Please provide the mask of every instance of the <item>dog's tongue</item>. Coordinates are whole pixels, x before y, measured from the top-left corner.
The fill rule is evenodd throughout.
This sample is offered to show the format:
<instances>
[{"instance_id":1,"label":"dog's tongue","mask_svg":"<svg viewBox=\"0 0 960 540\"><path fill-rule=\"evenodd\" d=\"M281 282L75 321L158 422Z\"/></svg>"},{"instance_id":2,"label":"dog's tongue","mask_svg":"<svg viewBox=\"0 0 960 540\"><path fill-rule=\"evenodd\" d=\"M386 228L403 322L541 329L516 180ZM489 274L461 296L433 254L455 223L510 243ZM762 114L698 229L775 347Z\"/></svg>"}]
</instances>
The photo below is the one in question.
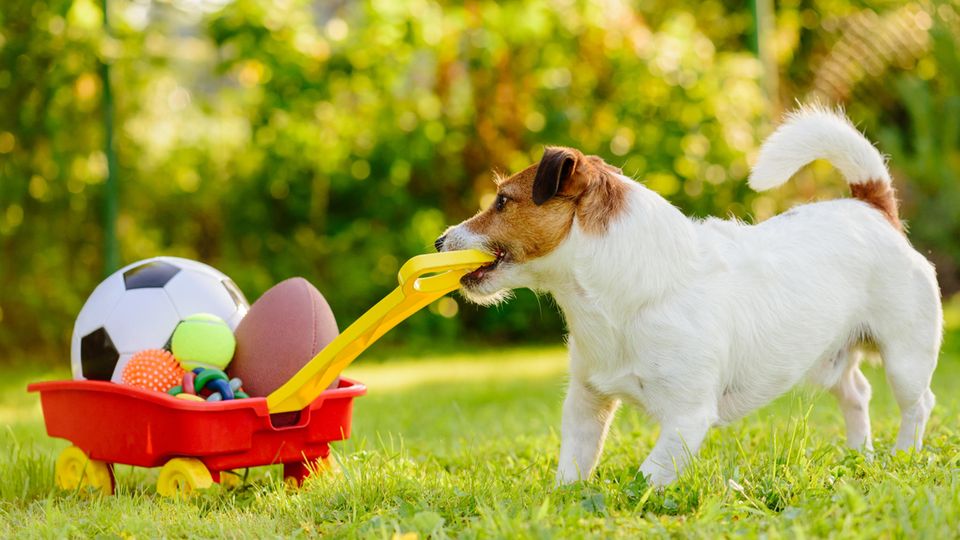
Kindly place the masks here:
<instances>
[{"instance_id":1,"label":"dog's tongue","mask_svg":"<svg viewBox=\"0 0 960 540\"><path fill-rule=\"evenodd\" d=\"M467 274L464 276L469 278L478 280L483 278L487 270L491 269L495 267L497 261L488 263Z\"/></svg>"}]
</instances>

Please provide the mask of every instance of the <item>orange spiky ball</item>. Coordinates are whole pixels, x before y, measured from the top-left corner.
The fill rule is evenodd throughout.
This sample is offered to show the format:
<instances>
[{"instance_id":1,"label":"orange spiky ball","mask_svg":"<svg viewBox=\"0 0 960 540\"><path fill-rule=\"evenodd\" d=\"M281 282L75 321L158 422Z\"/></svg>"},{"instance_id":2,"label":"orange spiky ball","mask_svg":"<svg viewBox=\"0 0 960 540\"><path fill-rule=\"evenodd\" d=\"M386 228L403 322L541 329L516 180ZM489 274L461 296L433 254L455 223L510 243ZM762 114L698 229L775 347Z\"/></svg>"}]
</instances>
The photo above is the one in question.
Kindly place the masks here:
<instances>
[{"instance_id":1,"label":"orange spiky ball","mask_svg":"<svg viewBox=\"0 0 960 540\"><path fill-rule=\"evenodd\" d=\"M160 392L166 392L181 383L184 371L171 352L161 349L147 349L134 354L123 369L121 376L121 383Z\"/></svg>"}]
</instances>

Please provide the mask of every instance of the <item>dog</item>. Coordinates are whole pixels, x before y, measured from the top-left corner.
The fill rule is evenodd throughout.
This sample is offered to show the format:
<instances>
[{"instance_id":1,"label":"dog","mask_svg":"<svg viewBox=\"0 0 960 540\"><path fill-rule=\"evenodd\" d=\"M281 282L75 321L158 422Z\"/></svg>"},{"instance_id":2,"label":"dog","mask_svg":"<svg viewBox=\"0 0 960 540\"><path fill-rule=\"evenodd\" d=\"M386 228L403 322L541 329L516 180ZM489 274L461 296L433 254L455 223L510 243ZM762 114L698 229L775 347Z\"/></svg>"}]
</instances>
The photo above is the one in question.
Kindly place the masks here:
<instances>
[{"instance_id":1,"label":"dog","mask_svg":"<svg viewBox=\"0 0 960 540\"><path fill-rule=\"evenodd\" d=\"M853 198L803 204L754 226L734 220L688 218L666 200L602 160L565 147L546 147L540 162L498 182L495 202L472 218L449 228L435 243L437 250L479 249L493 254L496 260L461 278L461 293L471 301L486 306L507 300L510 290L524 287L554 296L568 326L569 386L563 405L557 483L564 484L588 478L597 464L614 413L622 401L640 407L661 424L657 443L638 469L653 486L671 484L694 457L710 427L740 419L806 380L823 386L836 396L845 418L848 447L872 453L868 406L872 389L859 368L861 345L868 341L879 350L887 377L902 414L894 451L922 448L922 435L936 399L929 387L941 347L943 320L940 292L933 266L909 244L898 215L898 204L884 157L840 112L808 106L793 112L763 144L747 183L757 191L778 187L809 162L826 158L848 181Z\"/></svg>"}]
</instances>

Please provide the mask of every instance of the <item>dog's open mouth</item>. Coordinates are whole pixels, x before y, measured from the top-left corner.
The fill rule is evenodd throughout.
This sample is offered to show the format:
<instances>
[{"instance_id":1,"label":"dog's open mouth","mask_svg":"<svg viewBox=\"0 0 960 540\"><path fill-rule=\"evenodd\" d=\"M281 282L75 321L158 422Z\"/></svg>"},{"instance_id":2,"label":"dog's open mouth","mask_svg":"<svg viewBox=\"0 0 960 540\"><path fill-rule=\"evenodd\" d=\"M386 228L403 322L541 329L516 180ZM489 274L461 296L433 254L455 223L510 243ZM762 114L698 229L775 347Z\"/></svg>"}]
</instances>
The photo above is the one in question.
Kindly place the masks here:
<instances>
[{"instance_id":1,"label":"dog's open mouth","mask_svg":"<svg viewBox=\"0 0 960 540\"><path fill-rule=\"evenodd\" d=\"M493 251L493 255L495 256L495 260L482 266L476 270L465 275L461 279L461 284L466 285L473 285L480 282L486 275L494 271L505 258L506 256L506 251L501 248L495 248Z\"/></svg>"}]
</instances>

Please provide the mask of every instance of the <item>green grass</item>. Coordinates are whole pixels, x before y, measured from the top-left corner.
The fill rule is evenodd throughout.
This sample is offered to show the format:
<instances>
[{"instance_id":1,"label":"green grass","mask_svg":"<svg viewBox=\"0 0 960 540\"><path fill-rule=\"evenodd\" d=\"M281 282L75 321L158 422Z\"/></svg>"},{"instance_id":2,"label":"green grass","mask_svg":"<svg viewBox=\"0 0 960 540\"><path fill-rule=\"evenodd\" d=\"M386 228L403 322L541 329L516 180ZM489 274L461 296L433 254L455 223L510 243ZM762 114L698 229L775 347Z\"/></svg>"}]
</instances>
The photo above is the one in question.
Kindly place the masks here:
<instances>
[{"instance_id":1,"label":"green grass","mask_svg":"<svg viewBox=\"0 0 960 540\"><path fill-rule=\"evenodd\" d=\"M317 477L296 493L283 490L277 466L252 470L244 487L234 491L216 488L186 502L166 500L155 493L156 471L117 466L118 494L92 498L57 492L53 486L53 461L66 443L45 437L37 396L23 392L28 380L66 376L66 370L49 372L22 367L5 369L0 390L0 537L249 537L306 536L388 538L411 533L424 537L636 537L640 535L814 537L877 537L942 538L960 536L960 353L945 353L934 381L938 402L929 426L925 452L889 456L899 416L879 368L865 368L876 392L871 410L878 454L872 462L844 449L842 418L830 395L802 389L734 424L713 430L694 466L676 484L662 491L650 489L635 473L655 439L656 426L629 406L619 412L596 476L590 481L557 490L553 484L565 366L564 352L558 348L523 348L454 355L359 362L348 374L369 384L369 394L356 402L353 440L336 445L340 472Z\"/></svg>"}]
</instances>

